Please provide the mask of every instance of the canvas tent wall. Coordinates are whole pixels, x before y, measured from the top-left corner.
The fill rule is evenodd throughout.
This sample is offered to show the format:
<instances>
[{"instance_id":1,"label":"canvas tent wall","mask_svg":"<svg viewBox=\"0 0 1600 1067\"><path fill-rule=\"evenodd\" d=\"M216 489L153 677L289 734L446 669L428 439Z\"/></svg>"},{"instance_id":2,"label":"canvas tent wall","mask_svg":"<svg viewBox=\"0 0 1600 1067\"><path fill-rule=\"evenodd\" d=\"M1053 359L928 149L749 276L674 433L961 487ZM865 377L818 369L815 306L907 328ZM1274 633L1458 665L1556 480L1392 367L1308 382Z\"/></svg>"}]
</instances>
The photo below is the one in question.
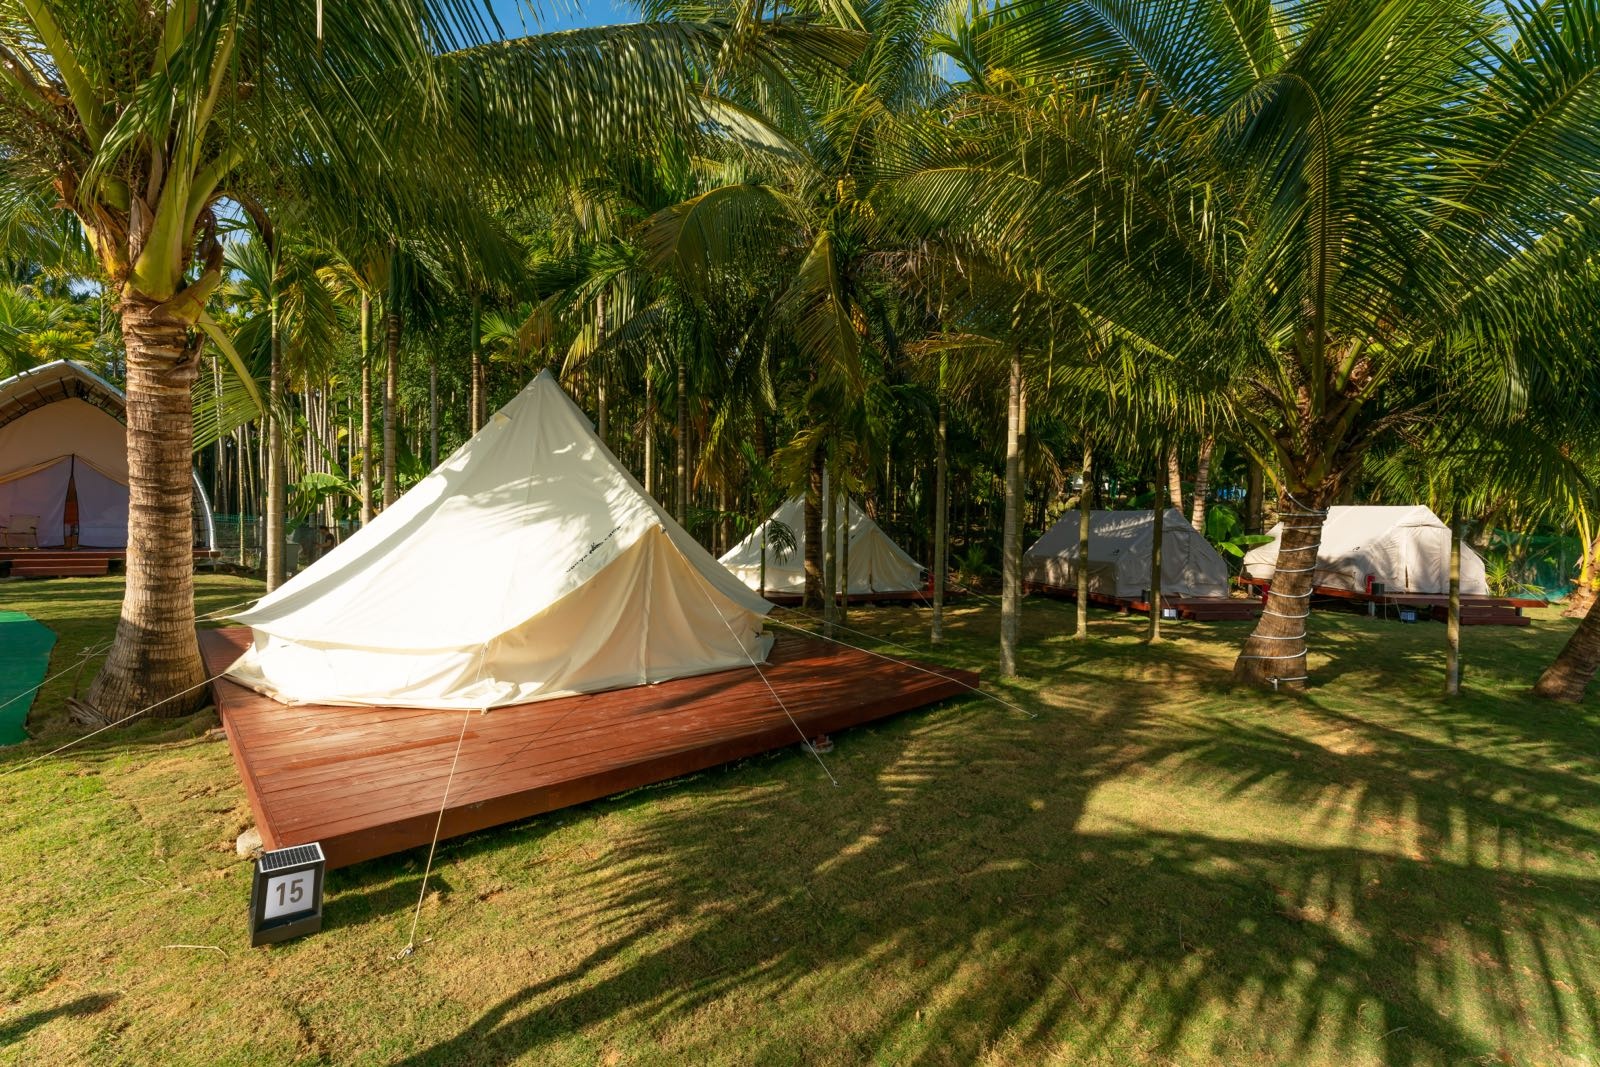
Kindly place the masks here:
<instances>
[{"instance_id":1,"label":"canvas tent wall","mask_svg":"<svg viewBox=\"0 0 1600 1067\"><path fill-rule=\"evenodd\" d=\"M489 420L482 430L371 523L235 619L253 628L253 645L230 669L229 676L285 703L465 708L485 708L638 685L764 661L770 641L761 631L768 605L729 575L642 490L599 440L587 419L546 371Z\"/></svg>"},{"instance_id":2,"label":"canvas tent wall","mask_svg":"<svg viewBox=\"0 0 1600 1067\"><path fill-rule=\"evenodd\" d=\"M41 365L0 382L0 525L8 525L15 516L37 517L37 547L53 548L71 544L97 548L126 547L129 497L124 393L87 368L73 361L63 360ZM214 547L214 530L210 505L196 475L194 482L195 543L206 548Z\"/></svg>"},{"instance_id":3,"label":"canvas tent wall","mask_svg":"<svg viewBox=\"0 0 1600 1067\"><path fill-rule=\"evenodd\" d=\"M1389 592L1441 595L1449 593L1450 530L1427 506L1331 506L1323 526L1314 575L1314 587L1365 592L1369 574ZM1244 558L1244 574L1251 578L1271 579L1275 571L1283 523L1278 523L1267 532L1274 540L1251 549ZM1489 595L1483 559L1466 544L1462 545L1461 592L1471 595Z\"/></svg>"},{"instance_id":4,"label":"canvas tent wall","mask_svg":"<svg viewBox=\"0 0 1600 1067\"><path fill-rule=\"evenodd\" d=\"M1121 599L1138 599L1149 588L1154 530L1154 511L1091 511L1088 569L1090 593ZM1230 573L1220 555L1178 510L1168 508L1163 517L1162 586L1163 595L1227 597ZM1076 589L1079 560L1079 512L1068 512L1023 555L1024 580L1066 589Z\"/></svg>"},{"instance_id":5,"label":"canvas tent wall","mask_svg":"<svg viewBox=\"0 0 1600 1067\"><path fill-rule=\"evenodd\" d=\"M801 594L804 590L805 519L803 498L787 499L762 525L721 557L721 563L750 589L762 589L762 547L765 534L767 556L764 592ZM918 590L922 587L923 567L893 542L857 502L849 503L848 554L849 575L848 592L854 595ZM781 523L792 531L796 546L785 554L773 543L772 522ZM842 560L847 532L840 523L836 550ZM838 511L842 516L845 506L842 497Z\"/></svg>"}]
</instances>

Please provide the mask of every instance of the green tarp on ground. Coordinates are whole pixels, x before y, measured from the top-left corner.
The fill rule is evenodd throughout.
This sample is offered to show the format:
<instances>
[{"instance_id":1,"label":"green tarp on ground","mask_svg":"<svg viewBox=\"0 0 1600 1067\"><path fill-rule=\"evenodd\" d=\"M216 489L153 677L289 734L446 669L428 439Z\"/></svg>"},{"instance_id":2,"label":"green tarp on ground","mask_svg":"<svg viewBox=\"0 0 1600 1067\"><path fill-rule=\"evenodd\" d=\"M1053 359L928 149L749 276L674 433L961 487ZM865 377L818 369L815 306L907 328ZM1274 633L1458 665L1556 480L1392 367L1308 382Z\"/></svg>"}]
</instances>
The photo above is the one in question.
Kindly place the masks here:
<instances>
[{"instance_id":1,"label":"green tarp on ground","mask_svg":"<svg viewBox=\"0 0 1600 1067\"><path fill-rule=\"evenodd\" d=\"M24 724L33 702L34 690L45 678L51 650L56 640L54 632L22 612L0 610L0 745L14 744L28 739Z\"/></svg>"}]
</instances>

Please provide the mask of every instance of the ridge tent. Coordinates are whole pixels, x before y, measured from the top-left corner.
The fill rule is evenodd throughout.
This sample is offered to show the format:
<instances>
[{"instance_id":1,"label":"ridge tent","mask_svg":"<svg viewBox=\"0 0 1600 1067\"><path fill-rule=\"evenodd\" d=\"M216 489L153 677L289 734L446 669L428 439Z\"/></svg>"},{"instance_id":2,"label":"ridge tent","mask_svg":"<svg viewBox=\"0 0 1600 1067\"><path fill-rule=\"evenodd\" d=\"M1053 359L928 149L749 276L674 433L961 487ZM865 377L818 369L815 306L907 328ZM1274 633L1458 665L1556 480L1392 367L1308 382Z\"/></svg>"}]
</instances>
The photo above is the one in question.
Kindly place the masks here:
<instances>
[{"instance_id":1,"label":"ridge tent","mask_svg":"<svg viewBox=\"0 0 1600 1067\"><path fill-rule=\"evenodd\" d=\"M119 549L127 546L129 485L124 393L89 369L71 360L59 360L24 371L0 382L0 527L37 518L36 531L25 548L85 547ZM194 543L209 548L215 543L211 509L197 476L193 476Z\"/></svg>"},{"instance_id":2,"label":"ridge tent","mask_svg":"<svg viewBox=\"0 0 1600 1067\"><path fill-rule=\"evenodd\" d=\"M230 677L282 702L440 708L485 708L650 683L764 661L772 639L760 631L770 605L745 589L651 499L597 438L589 422L546 370L439 467L357 533L234 619L253 628L253 645L228 669Z\"/></svg>"},{"instance_id":3,"label":"ridge tent","mask_svg":"<svg viewBox=\"0 0 1600 1067\"><path fill-rule=\"evenodd\" d=\"M848 556L849 573L848 593L853 595L920 590L924 568L889 538L859 504L850 501ZM722 565L752 590L760 587L763 533L774 520L792 529L796 546L783 557L769 539L766 545L767 560L764 592L803 593L805 585L805 526L803 498L792 497L779 507L770 518L720 558ZM845 546L845 530L839 529L837 549L842 560Z\"/></svg>"},{"instance_id":4,"label":"ridge tent","mask_svg":"<svg viewBox=\"0 0 1600 1067\"><path fill-rule=\"evenodd\" d=\"M1441 595L1449 593L1450 529L1429 508L1419 505L1396 506L1331 506L1325 519L1313 577L1315 587L1366 592L1367 575L1385 586L1385 592ZM1272 579L1284 525L1280 522L1266 532L1274 539L1249 550L1244 559L1244 574L1250 578ZM1483 560L1469 545L1461 545L1461 593L1469 595L1489 595Z\"/></svg>"},{"instance_id":5,"label":"ridge tent","mask_svg":"<svg viewBox=\"0 0 1600 1067\"><path fill-rule=\"evenodd\" d=\"M1154 539L1154 512L1149 510L1091 511L1088 568L1090 592L1122 600L1140 598L1150 586L1151 550ZM1163 517L1162 592L1165 596L1228 597L1229 573L1226 564L1214 548L1178 510L1168 508ZM1064 589L1077 587L1080 514L1070 510L1023 554L1024 580Z\"/></svg>"}]
</instances>

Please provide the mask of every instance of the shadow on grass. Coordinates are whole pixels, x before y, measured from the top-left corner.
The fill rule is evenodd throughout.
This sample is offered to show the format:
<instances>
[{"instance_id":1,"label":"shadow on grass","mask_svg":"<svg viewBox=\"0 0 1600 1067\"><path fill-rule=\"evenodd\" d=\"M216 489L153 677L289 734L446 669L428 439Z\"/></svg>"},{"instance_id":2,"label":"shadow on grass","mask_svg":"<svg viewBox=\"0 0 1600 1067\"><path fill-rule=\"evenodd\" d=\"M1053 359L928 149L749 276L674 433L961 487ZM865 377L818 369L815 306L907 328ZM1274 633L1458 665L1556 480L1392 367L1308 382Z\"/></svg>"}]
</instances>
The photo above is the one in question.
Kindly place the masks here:
<instances>
[{"instance_id":1,"label":"shadow on grass","mask_svg":"<svg viewBox=\"0 0 1600 1067\"><path fill-rule=\"evenodd\" d=\"M0 1020L0 1050L14 1043L33 1030L58 1018L86 1016L96 1014L111 1006L118 998L112 994L89 994L48 1009L37 1011L9 1020Z\"/></svg>"},{"instance_id":2,"label":"shadow on grass","mask_svg":"<svg viewBox=\"0 0 1600 1067\"><path fill-rule=\"evenodd\" d=\"M915 715L840 739L863 755L843 762L841 790L775 785L759 773L698 781L694 803L650 812L615 850L563 876L570 920L597 943L578 965L541 975L405 1064L496 1062L539 1053L574 1034L629 1021L672 1034L674 1055L765 1062L892 1060L922 1063L1100 1057L1290 1061L1348 1055L1398 1064L1515 1055L1507 1049L1592 1049L1600 1037L1600 1015L1582 983L1594 974L1600 880L1527 870L1529 861L1548 852L1580 861L1600 850L1600 834L1563 816L1570 808L1600 809L1600 785L1569 773L1512 765L1310 706L1329 731L1354 734L1339 752L1248 720L1180 721L1152 716L1125 690L1103 690L1097 715L1051 715L1030 723L976 703ZM1132 780L1158 799L1170 785L1310 810L1339 809L1355 829L1308 843L1283 825L1241 825L1228 834L1088 819L1091 796L1102 787ZM749 1024L730 1053L721 1028L695 1020L732 1002L783 1025ZM485 837L462 847L495 848Z\"/></svg>"}]
</instances>

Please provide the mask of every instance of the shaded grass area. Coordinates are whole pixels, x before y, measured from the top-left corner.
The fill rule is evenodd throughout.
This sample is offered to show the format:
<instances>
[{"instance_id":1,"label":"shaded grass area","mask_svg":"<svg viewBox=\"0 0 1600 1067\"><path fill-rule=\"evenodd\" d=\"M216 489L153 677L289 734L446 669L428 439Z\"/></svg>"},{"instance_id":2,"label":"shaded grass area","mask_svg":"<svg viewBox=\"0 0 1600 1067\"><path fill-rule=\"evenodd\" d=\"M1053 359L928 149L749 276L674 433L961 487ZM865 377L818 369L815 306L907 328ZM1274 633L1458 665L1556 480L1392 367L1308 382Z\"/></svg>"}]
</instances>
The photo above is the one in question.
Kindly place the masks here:
<instances>
[{"instance_id":1,"label":"shaded grass area","mask_svg":"<svg viewBox=\"0 0 1600 1067\"><path fill-rule=\"evenodd\" d=\"M211 716L145 727L20 771L34 744L0 754L0 1061L455 1063L856 1062L1591 1063L1600 1046L1600 717L1594 705L1555 709L1524 694L1572 625L1544 612L1530 628L1467 630L1467 696L1442 700L1442 627L1316 615L1315 690L1298 701L1230 690L1225 672L1248 624L1172 624L1162 646L1140 644L1141 622L1096 612L1093 642L1073 642L1071 605L1028 601L1019 682L995 690L1038 717L970 698L842 734L829 758L838 786L794 749L441 845L412 958L398 961L420 885L421 850L331 873L325 932L306 940L253 952L244 945L249 866L233 857L232 839L251 819L225 745L203 736ZM15 606L64 629L53 670L108 625L116 588L72 582L0 587ZM955 609L942 661L993 673L997 612L978 603ZM851 625L923 648L925 610L853 610ZM34 714L49 737L67 691L57 687Z\"/></svg>"}]
</instances>

